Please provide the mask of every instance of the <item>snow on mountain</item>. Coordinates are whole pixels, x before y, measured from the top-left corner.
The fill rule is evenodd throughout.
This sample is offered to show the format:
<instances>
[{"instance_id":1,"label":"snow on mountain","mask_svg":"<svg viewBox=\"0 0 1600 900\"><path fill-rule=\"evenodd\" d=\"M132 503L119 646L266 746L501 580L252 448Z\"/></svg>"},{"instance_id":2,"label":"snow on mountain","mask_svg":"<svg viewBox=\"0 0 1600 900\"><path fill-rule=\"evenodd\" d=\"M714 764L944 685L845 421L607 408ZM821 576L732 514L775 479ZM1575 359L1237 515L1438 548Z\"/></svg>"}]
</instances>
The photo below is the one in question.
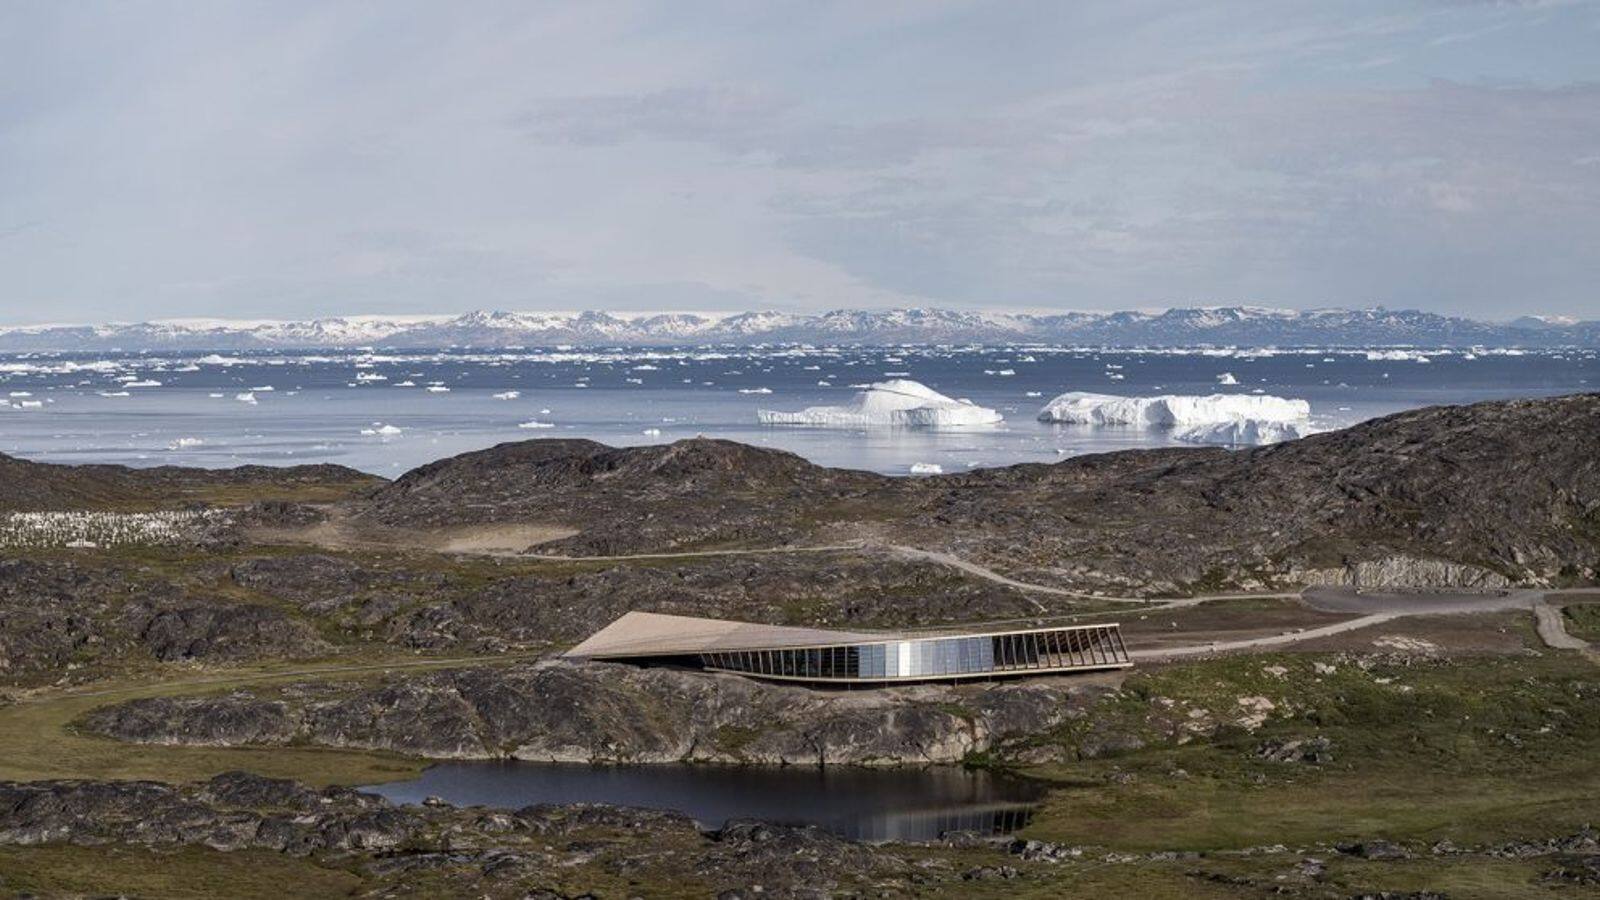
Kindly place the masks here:
<instances>
[{"instance_id":1,"label":"snow on mountain","mask_svg":"<svg viewBox=\"0 0 1600 900\"><path fill-rule=\"evenodd\" d=\"M828 427L956 427L992 425L1002 422L1002 416L994 410L946 396L916 381L897 379L873 384L858 394L846 405L810 407L797 412L758 410L758 419L762 424Z\"/></svg>"},{"instance_id":2,"label":"snow on mountain","mask_svg":"<svg viewBox=\"0 0 1600 900\"><path fill-rule=\"evenodd\" d=\"M758 311L731 314L477 311L460 315L331 317L300 321L241 321L194 319L94 325L45 325L0 327L0 352L43 350L195 350L306 349L374 346L424 348L459 346L467 347L793 343L869 344L1040 343L1118 347L1288 347L1509 347L1600 346L1600 322L1577 322L1559 317L1526 317L1502 325L1423 312L1377 308L1293 311L1241 305L1213 307L1179 307L1161 311L1010 313L921 308L881 310L836 309L813 315Z\"/></svg>"}]
</instances>

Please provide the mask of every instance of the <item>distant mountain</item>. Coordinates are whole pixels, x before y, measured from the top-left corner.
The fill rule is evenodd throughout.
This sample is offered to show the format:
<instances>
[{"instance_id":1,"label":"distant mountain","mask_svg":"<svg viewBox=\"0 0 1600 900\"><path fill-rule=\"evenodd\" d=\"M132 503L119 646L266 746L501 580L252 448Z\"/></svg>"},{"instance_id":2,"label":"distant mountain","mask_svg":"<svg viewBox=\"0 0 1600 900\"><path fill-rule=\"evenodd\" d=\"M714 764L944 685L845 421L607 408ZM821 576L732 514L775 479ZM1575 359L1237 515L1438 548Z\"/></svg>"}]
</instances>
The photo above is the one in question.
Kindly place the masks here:
<instances>
[{"instance_id":1,"label":"distant mountain","mask_svg":"<svg viewBox=\"0 0 1600 900\"><path fill-rule=\"evenodd\" d=\"M918 308L886 310L835 310L813 315L761 312L720 315L687 314L621 315L593 310L574 314L478 311L456 316L338 317L299 321L158 321L128 324L0 327L0 352L94 350L199 350L304 349L375 346L396 347L476 347L794 343L857 344L1031 342L1102 346L1476 346L1517 347L1600 346L1600 321L1527 316L1503 325L1412 310L1364 309L1281 310L1243 306L1175 308L1160 312L1021 314Z\"/></svg>"}]
</instances>

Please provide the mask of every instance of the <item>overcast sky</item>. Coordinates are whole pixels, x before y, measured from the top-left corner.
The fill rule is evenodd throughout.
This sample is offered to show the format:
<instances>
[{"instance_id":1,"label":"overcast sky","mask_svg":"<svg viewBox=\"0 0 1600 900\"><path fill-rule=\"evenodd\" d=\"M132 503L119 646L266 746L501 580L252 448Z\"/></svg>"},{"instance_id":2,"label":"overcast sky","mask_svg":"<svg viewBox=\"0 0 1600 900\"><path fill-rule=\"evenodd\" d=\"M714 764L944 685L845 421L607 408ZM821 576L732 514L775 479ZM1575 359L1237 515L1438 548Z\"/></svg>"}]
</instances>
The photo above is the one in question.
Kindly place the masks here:
<instances>
[{"instance_id":1,"label":"overcast sky","mask_svg":"<svg viewBox=\"0 0 1600 900\"><path fill-rule=\"evenodd\" d=\"M1286 307L1390 305L1505 319L1528 311L1600 317L1600 4L1579 2L936 2L396 2L2 2L0 6L0 322L81 321L187 316L268 317L509 309L807 309L915 305L1018 309L1099 309L1241 302Z\"/></svg>"}]
</instances>

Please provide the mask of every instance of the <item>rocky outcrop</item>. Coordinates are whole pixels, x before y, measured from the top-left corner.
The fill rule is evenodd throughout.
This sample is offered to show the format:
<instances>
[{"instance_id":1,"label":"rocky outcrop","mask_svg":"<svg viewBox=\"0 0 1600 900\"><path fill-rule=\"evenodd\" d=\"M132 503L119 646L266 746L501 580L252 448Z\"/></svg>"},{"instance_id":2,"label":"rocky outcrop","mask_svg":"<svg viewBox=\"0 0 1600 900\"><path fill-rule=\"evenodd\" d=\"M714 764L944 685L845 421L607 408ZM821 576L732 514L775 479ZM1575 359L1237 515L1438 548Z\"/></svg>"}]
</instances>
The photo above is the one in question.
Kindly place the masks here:
<instances>
[{"instance_id":1,"label":"rocky outcrop","mask_svg":"<svg viewBox=\"0 0 1600 900\"><path fill-rule=\"evenodd\" d=\"M714 832L701 832L691 820L679 813L584 804L568 806L537 805L515 810L459 809L439 802L399 808L379 797L343 788L312 789L297 783L233 771L199 783L59 781L0 784L0 846L26 847L54 844L113 849L122 854L187 846L225 852L248 850L324 861L361 875L364 896L508 896L550 898L591 895L571 884L610 884L620 874L636 885L671 886L672 895L707 896L818 897L844 885L906 895L912 885L959 880L948 868L920 865L897 849L850 843L817 828L734 821ZM1004 849L995 847L979 858L1006 859Z\"/></svg>"},{"instance_id":2,"label":"rocky outcrop","mask_svg":"<svg viewBox=\"0 0 1600 900\"><path fill-rule=\"evenodd\" d=\"M1110 687L1080 680L1046 680L990 686L931 686L855 692L827 692L758 682L740 677L594 663L547 662L503 668L483 668L396 677L381 685L331 697L324 692L283 700L238 693L208 698L157 698L136 700L96 710L82 721L87 730L129 741L212 745L310 743L329 746L386 750L433 758L515 758L524 760L646 762L706 761L781 764L911 764L959 762L973 753L1002 750L1080 716Z\"/></svg>"},{"instance_id":3,"label":"rocky outcrop","mask_svg":"<svg viewBox=\"0 0 1600 900\"><path fill-rule=\"evenodd\" d=\"M1378 559L1352 561L1339 568L1294 570L1287 573L1287 580L1309 586L1344 586L1360 588L1475 589L1497 589L1511 586L1512 582L1502 574L1480 567L1436 559L1423 559L1402 555L1393 555Z\"/></svg>"}]
</instances>

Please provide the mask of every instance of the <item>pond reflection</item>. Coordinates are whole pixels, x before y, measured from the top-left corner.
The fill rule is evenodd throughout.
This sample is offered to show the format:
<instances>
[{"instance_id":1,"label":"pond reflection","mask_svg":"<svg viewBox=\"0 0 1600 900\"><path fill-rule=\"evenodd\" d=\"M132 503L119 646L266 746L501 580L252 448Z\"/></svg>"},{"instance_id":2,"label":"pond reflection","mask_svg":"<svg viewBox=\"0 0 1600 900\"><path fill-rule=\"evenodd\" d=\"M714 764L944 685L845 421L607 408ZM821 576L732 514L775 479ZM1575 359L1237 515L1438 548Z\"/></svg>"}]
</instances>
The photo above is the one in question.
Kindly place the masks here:
<instances>
[{"instance_id":1,"label":"pond reflection","mask_svg":"<svg viewBox=\"0 0 1600 900\"><path fill-rule=\"evenodd\" d=\"M513 762L453 762L432 766L418 779L365 788L400 803L417 803L433 795L455 804L515 809L534 804L599 803L681 811L709 830L735 819L754 819L776 823L816 825L850 839L869 841L915 841L936 839L945 832L960 830L991 834L1007 833L1024 827L1045 790L1038 783L1014 777L947 766L912 769L749 767L701 765L602 765Z\"/></svg>"}]
</instances>

